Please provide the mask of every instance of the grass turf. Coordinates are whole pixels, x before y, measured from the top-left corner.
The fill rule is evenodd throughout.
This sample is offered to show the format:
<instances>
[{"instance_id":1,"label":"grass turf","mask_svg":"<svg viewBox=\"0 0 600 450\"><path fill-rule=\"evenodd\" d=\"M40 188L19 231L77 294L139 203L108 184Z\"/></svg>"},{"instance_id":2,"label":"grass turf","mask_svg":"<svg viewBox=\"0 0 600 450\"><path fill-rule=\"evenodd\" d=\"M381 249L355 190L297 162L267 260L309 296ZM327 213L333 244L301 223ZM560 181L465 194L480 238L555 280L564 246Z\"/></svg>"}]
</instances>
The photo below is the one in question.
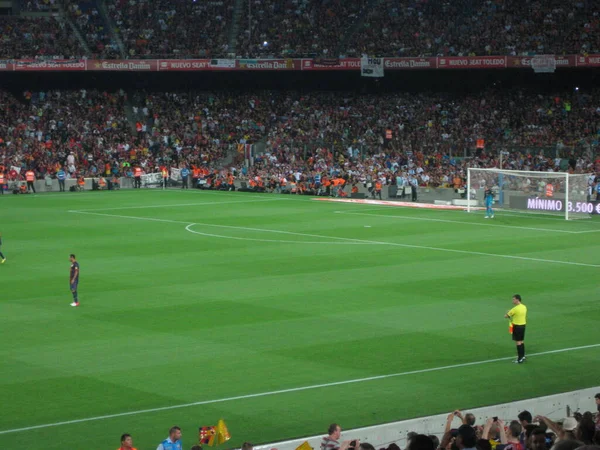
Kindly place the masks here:
<instances>
[{"instance_id":1,"label":"grass turf","mask_svg":"<svg viewBox=\"0 0 600 450\"><path fill-rule=\"evenodd\" d=\"M520 293L530 310L526 344L528 354L600 343L595 330L600 319L598 266L558 264L539 260L557 260L596 265L600 247L598 218L573 222L497 214L493 222L484 220L482 213L420 210L320 202L287 196L187 191L123 191L119 192L0 197L5 264L0 267L0 358L1 432L31 426L337 382L513 356L514 351L503 315L511 305L511 294ZM196 443L197 426L212 425L224 417L232 434L229 448L248 440L256 443L322 433L332 420L350 428L594 386L597 381L588 375L600 371L600 347L537 356L520 366L501 361L355 383L268 395L0 434L2 448L117 448L120 434L130 432L138 449L154 449L174 423L183 427L185 449ZM76 252L81 265L80 308L69 308L68 255ZM481 253L443 252L430 247ZM534 259L511 259L493 255L508 255Z\"/></svg>"}]
</instances>

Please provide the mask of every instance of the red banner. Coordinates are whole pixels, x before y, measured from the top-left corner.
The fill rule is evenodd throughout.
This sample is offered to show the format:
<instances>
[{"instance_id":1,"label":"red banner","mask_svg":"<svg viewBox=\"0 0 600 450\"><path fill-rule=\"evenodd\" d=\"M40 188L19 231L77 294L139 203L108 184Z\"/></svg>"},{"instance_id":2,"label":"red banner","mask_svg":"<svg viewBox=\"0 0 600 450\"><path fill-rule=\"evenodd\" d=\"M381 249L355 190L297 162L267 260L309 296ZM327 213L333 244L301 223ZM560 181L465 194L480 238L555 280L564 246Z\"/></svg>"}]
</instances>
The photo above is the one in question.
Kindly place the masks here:
<instances>
[{"instance_id":1,"label":"red banner","mask_svg":"<svg viewBox=\"0 0 600 450\"><path fill-rule=\"evenodd\" d=\"M141 72L158 71L158 60L87 60L87 70L94 71L118 71Z\"/></svg>"},{"instance_id":2,"label":"red banner","mask_svg":"<svg viewBox=\"0 0 600 450\"><path fill-rule=\"evenodd\" d=\"M15 60L12 65L12 70L19 71L86 71L86 60Z\"/></svg>"},{"instance_id":3,"label":"red banner","mask_svg":"<svg viewBox=\"0 0 600 450\"><path fill-rule=\"evenodd\" d=\"M589 56L578 56L576 59L576 63L577 67L600 67L600 55L591 55Z\"/></svg>"},{"instance_id":4,"label":"red banner","mask_svg":"<svg viewBox=\"0 0 600 450\"><path fill-rule=\"evenodd\" d=\"M210 64L210 60L206 59L200 60L160 60L158 66L158 71L202 71L207 70L211 67Z\"/></svg>"},{"instance_id":5,"label":"red banner","mask_svg":"<svg viewBox=\"0 0 600 450\"><path fill-rule=\"evenodd\" d=\"M301 70L301 60L293 59L285 59L263 60L241 59L243 60L238 60L238 70L266 70L270 71L293 70Z\"/></svg>"},{"instance_id":6,"label":"red banner","mask_svg":"<svg viewBox=\"0 0 600 450\"><path fill-rule=\"evenodd\" d=\"M356 71L360 71L361 63L359 58L346 58L337 60L291 59L254 59L220 60L200 59L194 60L156 59L142 60L0 60L0 71L40 71L111 71L134 72L183 71ZM471 56L467 57L384 58L385 71L412 70L459 69L530 69L533 56ZM577 55L555 56L557 68L585 68L600 67L600 55L581 56Z\"/></svg>"},{"instance_id":7,"label":"red banner","mask_svg":"<svg viewBox=\"0 0 600 450\"><path fill-rule=\"evenodd\" d=\"M346 58L344 59L340 59L337 64L317 64L314 60L310 59L302 59L302 66L301 70L322 71L354 70L360 71L361 63L359 58Z\"/></svg>"},{"instance_id":8,"label":"red banner","mask_svg":"<svg viewBox=\"0 0 600 450\"><path fill-rule=\"evenodd\" d=\"M437 58L433 57L427 58L384 58L384 66L385 70L400 70L423 69L437 69Z\"/></svg>"},{"instance_id":9,"label":"red banner","mask_svg":"<svg viewBox=\"0 0 600 450\"><path fill-rule=\"evenodd\" d=\"M521 57L523 56L509 56L507 60L507 68L527 68L531 67L531 61L533 57L529 56ZM567 55L565 56L555 56L556 64L556 68L563 68L576 67L576 55Z\"/></svg>"},{"instance_id":10,"label":"red banner","mask_svg":"<svg viewBox=\"0 0 600 450\"><path fill-rule=\"evenodd\" d=\"M438 69L482 69L507 68L507 60L505 56L483 56L479 57L438 57Z\"/></svg>"}]
</instances>

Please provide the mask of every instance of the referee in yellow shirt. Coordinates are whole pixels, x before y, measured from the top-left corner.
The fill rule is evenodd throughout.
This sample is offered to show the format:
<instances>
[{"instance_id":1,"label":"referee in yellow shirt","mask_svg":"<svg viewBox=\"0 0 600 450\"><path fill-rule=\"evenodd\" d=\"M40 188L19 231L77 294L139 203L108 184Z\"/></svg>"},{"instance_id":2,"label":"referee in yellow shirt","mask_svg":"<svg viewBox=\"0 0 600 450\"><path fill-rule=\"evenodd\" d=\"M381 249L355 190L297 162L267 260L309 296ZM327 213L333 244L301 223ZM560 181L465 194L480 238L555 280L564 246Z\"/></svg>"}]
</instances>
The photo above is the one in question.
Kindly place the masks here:
<instances>
[{"instance_id":1,"label":"referee in yellow shirt","mask_svg":"<svg viewBox=\"0 0 600 450\"><path fill-rule=\"evenodd\" d=\"M515 306L505 314L505 318L510 319L512 331L512 340L516 342L517 354L517 359L513 362L521 364L526 360L525 354L525 348L524 343L526 324L527 307L522 303L520 294L513 295L512 301Z\"/></svg>"}]
</instances>

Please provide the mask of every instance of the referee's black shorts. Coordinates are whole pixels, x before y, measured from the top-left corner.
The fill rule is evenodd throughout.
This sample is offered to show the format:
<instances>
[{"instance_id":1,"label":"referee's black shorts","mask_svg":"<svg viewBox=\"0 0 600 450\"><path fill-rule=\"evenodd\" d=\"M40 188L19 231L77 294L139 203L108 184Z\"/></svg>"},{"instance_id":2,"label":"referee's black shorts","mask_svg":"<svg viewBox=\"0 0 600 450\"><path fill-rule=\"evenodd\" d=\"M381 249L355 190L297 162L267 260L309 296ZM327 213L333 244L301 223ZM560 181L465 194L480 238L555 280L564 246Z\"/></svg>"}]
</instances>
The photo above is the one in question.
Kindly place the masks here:
<instances>
[{"instance_id":1,"label":"referee's black shorts","mask_svg":"<svg viewBox=\"0 0 600 450\"><path fill-rule=\"evenodd\" d=\"M513 325L513 329L512 338L513 341L524 341L525 335L526 325Z\"/></svg>"}]
</instances>

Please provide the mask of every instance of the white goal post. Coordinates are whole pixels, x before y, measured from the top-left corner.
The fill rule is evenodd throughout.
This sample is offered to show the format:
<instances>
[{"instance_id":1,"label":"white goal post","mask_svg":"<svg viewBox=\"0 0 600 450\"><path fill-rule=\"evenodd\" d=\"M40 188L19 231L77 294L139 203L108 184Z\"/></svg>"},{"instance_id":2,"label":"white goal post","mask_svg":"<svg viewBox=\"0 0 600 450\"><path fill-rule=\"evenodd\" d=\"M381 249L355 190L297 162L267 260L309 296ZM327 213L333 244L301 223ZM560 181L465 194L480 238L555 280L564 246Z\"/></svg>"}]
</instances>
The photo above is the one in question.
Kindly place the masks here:
<instances>
[{"instance_id":1,"label":"white goal post","mask_svg":"<svg viewBox=\"0 0 600 450\"><path fill-rule=\"evenodd\" d=\"M588 218L593 214L600 214L600 205L591 202L590 180L593 174L571 174L567 172L551 172L508 170L493 168L468 168L467 176L468 212L473 210L475 205L483 204L484 191L486 187L491 188L494 193L494 206L507 210L514 210L522 212L554 215L563 217L567 220Z\"/></svg>"}]
</instances>

